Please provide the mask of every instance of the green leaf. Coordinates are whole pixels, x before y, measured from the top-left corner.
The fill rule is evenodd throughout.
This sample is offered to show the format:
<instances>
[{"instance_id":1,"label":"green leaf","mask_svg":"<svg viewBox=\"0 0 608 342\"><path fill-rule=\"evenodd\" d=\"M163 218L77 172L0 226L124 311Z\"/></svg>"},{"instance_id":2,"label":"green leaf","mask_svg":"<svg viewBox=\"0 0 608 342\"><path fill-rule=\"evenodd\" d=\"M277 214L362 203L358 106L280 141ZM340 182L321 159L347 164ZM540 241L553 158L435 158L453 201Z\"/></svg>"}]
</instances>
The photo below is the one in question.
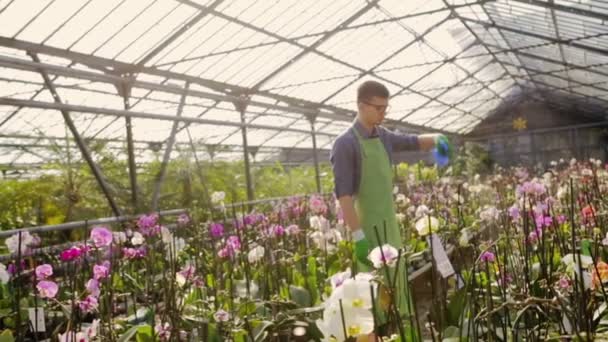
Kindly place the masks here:
<instances>
[{"instance_id":1,"label":"green leaf","mask_svg":"<svg viewBox=\"0 0 608 342\"><path fill-rule=\"evenodd\" d=\"M207 286L210 288L214 288L215 286L215 279L213 275L211 274L207 274Z\"/></svg>"},{"instance_id":2,"label":"green leaf","mask_svg":"<svg viewBox=\"0 0 608 342\"><path fill-rule=\"evenodd\" d=\"M13 342L15 341L13 336L12 331L7 329L8 330L4 330L0 335L0 342Z\"/></svg>"},{"instance_id":3,"label":"green leaf","mask_svg":"<svg viewBox=\"0 0 608 342\"><path fill-rule=\"evenodd\" d=\"M594 321L598 319L603 316L605 312L608 307L608 303L604 302L596 309L593 315L593 319Z\"/></svg>"},{"instance_id":4,"label":"green leaf","mask_svg":"<svg viewBox=\"0 0 608 342\"><path fill-rule=\"evenodd\" d=\"M455 326L450 326L445 329L443 334L444 338L443 342L444 341L449 338L456 338L456 341L458 341L460 332L459 333L459 328Z\"/></svg>"},{"instance_id":5,"label":"green leaf","mask_svg":"<svg viewBox=\"0 0 608 342\"><path fill-rule=\"evenodd\" d=\"M255 342L263 341L268 333L267 332L266 330L274 325L274 323L269 321L262 321L260 322L254 326L253 334L255 339Z\"/></svg>"},{"instance_id":6,"label":"green leaf","mask_svg":"<svg viewBox=\"0 0 608 342\"><path fill-rule=\"evenodd\" d=\"M460 317L466 302L467 293L466 292L466 286L455 292L452 297L447 307L448 315L447 314L448 321L447 323L453 326L460 326Z\"/></svg>"},{"instance_id":7,"label":"green leaf","mask_svg":"<svg viewBox=\"0 0 608 342\"><path fill-rule=\"evenodd\" d=\"M139 326L134 326L132 327L119 337L118 342L125 342L130 341L133 336L137 333Z\"/></svg>"},{"instance_id":8,"label":"green leaf","mask_svg":"<svg viewBox=\"0 0 608 342\"><path fill-rule=\"evenodd\" d=\"M221 339L218 333L218 332L217 328L215 324L209 324L208 327L208 335L206 341L211 342L221 342Z\"/></svg>"},{"instance_id":9,"label":"green leaf","mask_svg":"<svg viewBox=\"0 0 608 342\"><path fill-rule=\"evenodd\" d=\"M249 316L255 313L259 304L258 304L254 302L246 302L239 305L239 309L238 309L240 316L244 317L245 316Z\"/></svg>"},{"instance_id":10,"label":"green leaf","mask_svg":"<svg viewBox=\"0 0 608 342\"><path fill-rule=\"evenodd\" d=\"M233 335L234 342L248 342L247 339L247 331L246 331L242 329L238 329L240 330L233 331L232 335Z\"/></svg>"},{"instance_id":11,"label":"green leaf","mask_svg":"<svg viewBox=\"0 0 608 342\"><path fill-rule=\"evenodd\" d=\"M152 326L148 325L142 325L137 329L136 340L138 342L154 342L154 338L153 335L154 335Z\"/></svg>"},{"instance_id":12,"label":"green leaf","mask_svg":"<svg viewBox=\"0 0 608 342\"><path fill-rule=\"evenodd\" d=\"M141 291L145 290L145 286L137 281L134 277L129 274L130 273L125 272L122 274L124 275L124 279L128 280L131 284Z\"/></svg>"},{"instance_id":13,"label":"green leaf","mask_svg":"<svg viewBox=\"0 0 608 342\"><path fill-rule=\"evenodd\" d=\"M131 325L135 325L148 321L154 315L152 310L144 307L145 308L139 308L134 315L130 315L127 319L127 323Z\"/></svg>"},{"instance_id":14,"label":"green leaf","mask_svg":"<svg viewBox=\"0 0 608 342\"><path fill-rule=\"evenodd\" d=\"M290 285L289 287L289 291L291 299L300 307L305 307L303 308L310 307L312 304L312 299L310 293L304 288L298 286Z\"/></svg>"}]
</instances>

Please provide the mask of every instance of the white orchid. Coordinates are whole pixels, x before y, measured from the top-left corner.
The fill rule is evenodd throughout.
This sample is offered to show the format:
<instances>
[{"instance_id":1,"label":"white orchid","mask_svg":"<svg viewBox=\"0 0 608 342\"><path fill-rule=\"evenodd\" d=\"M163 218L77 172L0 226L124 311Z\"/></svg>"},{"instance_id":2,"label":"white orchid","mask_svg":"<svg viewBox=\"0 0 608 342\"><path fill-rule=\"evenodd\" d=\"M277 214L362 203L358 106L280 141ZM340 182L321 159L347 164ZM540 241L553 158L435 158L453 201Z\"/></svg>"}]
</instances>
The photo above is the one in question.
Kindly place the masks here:
<instances>
[{"instance_id":1,"label":"white orchid","mask_svg":"<svg viewBox=\"0 0 608 342\"><path fill-rule=\"evenodd\" d=\"M463 247L467 247L472 237L472 234L469 229L465 228L461 230L461 234L459 238L459 246Z\"/></svg>"},{"instance_id":2,"label":"white orchid","mask_svg":"<svg viewBox=\"0 0 608 342\"><path fill-rule=\"evenodd\" d=\"M569 191L568 187L564 186L563 186L558 189L557 194L556 194L558 199L567 199L568 195L569 195Z\"/></svg>"},{"instance_id":3,"label":"white orchid","mask_svg":"<svg viewBox=\"0 0 608 342\"><path fill-rule=\"evenodd\" d=\"M263 258L265 254L265 250L263 246L256 246L256 247L250 250L248 254L248 259L249 263L255 263L259 261Z\"/></svg>"},{"instance_id":4,"label":"white orchid","mask_svg":"<svg viewBox=\"0 0 608 342\"><path fill-rule=\"evenodd\" d=\"M256 297L259 291L259 287L254 281L250 281L249 284L249 295L247 292L247 284L246 280L236 280L235 283L235 291L237 296L242 298L251 297Z\"/></svg>"},{"instance_id":5,"label":"white orchid","mask_svg":"<svg viewBox=\"0 0 608 342\"><path fill-rule=\"evenodd\" d=\"M11 275L7 272L7 268L5 265L0 263L0 283L4 284L8 282L10 279Z\"/></svg>"},{"instance_id":6,"label":"white orchid","mask_svg":"<svg viewBox=\"0 0 608 342\"><path fill-rule=\"evenodd\" d=\"M225 192L221 191L219 192L215 191L217 192L213 192L211 196L211 200L213 204L222 204L225 198Z\"/></svg>"},{"instance_id":7,"label":"white orchid","mask_svg":"<svg viewBox=\"0 0 608 342\"><path fill-rule=\"evenodd\" d=\"M324 217L322 216L318 216L314 215L316 216L311 216L309 220L310 226L313 229L318 230L324 232L326 232L330 230L330 224L328 220Z\"/></svg>"},{"instance_id":8,"label":"white orchid","mask_svg":"<svg viewBox=\"0 0 608 342\"><path fill-rule=\"evenodd\" d=\"M173 235L169 229L164 226L161 226L161 239L163 243L167 244L171 244L173 241Z\"/></svg>"},{"instance_id":9,"label":"white orchid","mask_svg":"<svg viewBox=\"0 0 608 342\"><path fill-rule=\"evenodd\" d=\"M145 239L142 234L138 232L134 232L132 238L131 237L131 242L134 246L138 246L141 245L145 243Z\"/></svg>"},{"instance_id":10,"label":"white orchid","mask_svg":"<svg viewBox=\"0 0 608 342\"><path fill-rule=\"evenodd\" d=\"M20 245L22 254L26 253L29 247L34 241L34 237L27 231L22 231L24 232L17 233L6 239L5 243L9 251L14 254L18 252Z\"/></svg>"},{"instance_id":11,"label":"white orchid","mask_svg":"<svg viewBox=\"0 0 608 342\"><path fill-rule=\"evenodd\" d=\"M350 307L340 309L339 303L334 303L332 306L326 307L323 314L324 318L317 321L317 325L324 336L323 341L345 341L350 337L357 337L370 334L374 328L374 319L370 310L350 308Z\"/></svg>"},{"instance_id":12,"label":"white orchid","mask_svg":"<svg viewBox=\"0 0 608 342\"><path fill-rule=\"evenodd\" d=\"M562 257L561 261L568 267L574 266L575 264L578 265L578 257L571 253ZM593 264L593 260L590 256L582 255L581 253L580 258L580 263L582 267L582 268L586 268Z\"/></svg>"},{"instance_id":13,"label":"white orchid","mask_svg":"<svg viewBox=\"0 0 608 342\"><path fill-rule=\"evenodd\" d=\"M480 217L481 221L488 223L492 223L498 220L500 212L499 211L496 207L492 206L486 206L480 213Z\"/></svg>"},{"instance_id":14,"label":"white orchid","mask_svg":"<svg viewBox=\"0 0 608 342\"><path fill-rule=\"evenodd\" d=\"M437 218L429 216L419 218L415 225L417 231L420 236L424 236L428 235L431 231L435 232L438 231L439 227L439 221Z\"/></svg>"},{"instance_id":15,"label":"white orchid","mask_svg":"<svg viewBox=\"0 0 608 342\"><path fill-rule=\"evenodd\" d=\"M397 212L396 217L397 222L404 222L406 218L406 215L402 213L398 213Z\"/></svg>"},{"instance_id":16,"label":"white orchid","mask_svg":"<svg viewBox=\"0 0 608 342\"><path fill-rule=\"evenodd\" d=\"M337 250L336 246L339 242L343 240L341 232L336 229L330 229L326 232L318 231L312 232L309 236L315 245L320 249L326 251L331 254Z\"/></svg>"},{"instance_id":17,"label":"white orchid","mask_svg":"<svg viewBox=\"0 0 608 342\"><path fill-rule=\"evenodd\" d=\"M330 282L332 287L332 291L341 286L347 279L351 278L352 274L350 269L349 267L346 271L338 273L335 274L330 277Z\"/></svg>"},{"instance_id":18,"label":"white orchid","mask_svg":"<svg viewBox=\"0 0 608 342\"><path fill-rule=\"evenodd\" d=\"M324 304L323 320L317 320L317 325L324 335L324 341L343 341L350 337L356 337L369 334L373 331L374 325L374 319L371 311L372 305L372 291L376 297L377 286L372 282L373 276L370 274L360 273L354 278L349 278L343 281L342 285L333 290L331 295Z\"/></svg>"},{"instance_id":19,"label":"white orchid","mask_svg":"<svg viewBox=\"0 0 608 342\"><path fill-rule=\"evenodd\" d=\"M395 201L398 205L403 206L407 206L410 202L409 198L408 198L403 194L400 193L396 195L396 197Z\"/></svg>"},{"instance_id":20,"label":"white orchid","mask_svg":"<svg viewBox=\"0 0 608 342\"><path fill-rule=\"evenodd\" d=\"M394 267L396 265L398 257L398 250L394 247L388 244L383 244L385 245L381 246L375 248L369 253L368 258L376 269L382 268L385 264L390 267Z\"/></svg>"},{"instance_id":21,"label":"white orchid","mask_svg":"<svg viewBox=\"0 0 608 342\"><path fill-rule=\"evenodd\" d=\"M125 232L113 232L113 241L119 244L125 243L127 241L127 237Z\"/></svg>"},{"instance_id":22,"label":"white orchid","mask_svg":"<svg viewBox=\"0 0 608 342\"><path fill-rule=\"evenodd\" d=\"M425 205L421 205L416 208L415 216L417 219L427 215L431 212L429 208Z\"/></svg>"}]
</instances>

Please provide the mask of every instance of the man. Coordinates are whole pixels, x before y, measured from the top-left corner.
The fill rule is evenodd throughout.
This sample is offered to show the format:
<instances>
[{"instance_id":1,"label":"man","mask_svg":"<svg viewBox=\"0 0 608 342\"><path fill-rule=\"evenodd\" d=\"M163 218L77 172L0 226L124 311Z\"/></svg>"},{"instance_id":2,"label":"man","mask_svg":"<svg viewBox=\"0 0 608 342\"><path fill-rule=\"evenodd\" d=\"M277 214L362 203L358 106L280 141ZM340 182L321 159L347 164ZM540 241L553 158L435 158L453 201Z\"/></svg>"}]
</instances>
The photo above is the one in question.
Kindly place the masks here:
<instances>
[{"instance_id":1,"label":"man","mask_svg":"<svg viewBox=\"0 0 608 342\"><path fill-rule=\"evenodd\" d=\"M335 141L330 155L335 181L335 192L343 212L345 222L350 229L355 243L355 255L357 271L370 271L370 266L367 257L370 250L380 245L389 244L398 249L403 247L394 209L392 173L391 164L393 152L408 150L429 150L437 146L441 156L446 157L449 152L449 142L445 136L438 134L406 135L395 134L380 126L388 108L389 91L383 84L373 81L367 81L359 86L357 96L358 114L353 126L338 137ZM405 276L402 272L406 266L401 263L399 274L392 274L391 278L397 277L395 293L396 306L402 315L406 316L412 311ZM380 323L387 323L383 312L377 312ZM405 317L404 325L410 320Z\"/></svg>"}]
</instances>

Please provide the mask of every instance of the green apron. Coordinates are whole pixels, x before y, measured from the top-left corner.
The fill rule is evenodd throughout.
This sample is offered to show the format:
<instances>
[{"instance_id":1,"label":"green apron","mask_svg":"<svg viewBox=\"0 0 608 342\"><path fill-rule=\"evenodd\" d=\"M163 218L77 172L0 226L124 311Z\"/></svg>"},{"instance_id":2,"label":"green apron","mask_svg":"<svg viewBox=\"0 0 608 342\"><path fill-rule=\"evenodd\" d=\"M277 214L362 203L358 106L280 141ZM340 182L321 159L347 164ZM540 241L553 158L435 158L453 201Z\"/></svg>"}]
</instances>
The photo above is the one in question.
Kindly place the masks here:
<instances>
[{"instance_id":1,"label":"green apron","mask_svg":"<svg viewBox=\"0 0 608 342\"><path fill-rule=\"evenodd\" d=\"M355 205L363 232L370 244L371 249L387 243L398 249L403 247L401 236L394 207L392 173L390 162L385 148L379 137L366 139L362 138L357 129L353 128L361 147L362 162L361 173L361 179ZM405 270L408 266L402 258L396 275L394 267L389 270L391 279L397 277L396 286L396 295L397 307L402 317L402 321L406 329L409 341L411 331L409 315L413 307L409 293L409 289L405 276ZM377 309L376 315L379 324L385 324L387 319L385 310ZM371 267L357 261L357 271L362 272L371 271ZM385 283L389 282L383 272ZM375 231L374 226L378 228L378 235ZM379 242L377 235L381 238ZM375 307L380 308L382 304Z\"/></svg>"}]
</instances>

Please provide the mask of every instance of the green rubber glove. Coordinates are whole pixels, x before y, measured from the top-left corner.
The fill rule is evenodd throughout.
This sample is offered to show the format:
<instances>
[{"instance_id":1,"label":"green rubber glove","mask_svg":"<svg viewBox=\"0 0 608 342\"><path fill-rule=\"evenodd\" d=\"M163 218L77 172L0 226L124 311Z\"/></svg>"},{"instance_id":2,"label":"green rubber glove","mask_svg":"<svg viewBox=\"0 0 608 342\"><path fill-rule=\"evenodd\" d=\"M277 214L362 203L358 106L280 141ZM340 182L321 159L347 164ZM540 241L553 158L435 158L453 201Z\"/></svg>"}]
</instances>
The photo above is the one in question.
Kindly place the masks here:
<instances>
[{"instance_id":1,"label":"green rubber glove","mask_svg":"<svg viewBox=\"0 0 608 342\"><path fill-rule=\"evenodd\" d=\"M449 140L445 135L441 134L436 137L435 142L435 148L437 149L437 153L442 156L447 157L451 157L453 152L453 147L449 141Z\"/></svg>"},{"instance_id":2,"label":"green rubber glove","mask_svg":"<svg viewBox=\"0 0 608 342\"><path fill-rule=\"evenodd\" d=\"M361 263L366 264L370 264L368 259L369 251L370 247L369 242L360 229L353 234L354 246L354 250L355 258Z\"/></svg>"}]
</instances>

